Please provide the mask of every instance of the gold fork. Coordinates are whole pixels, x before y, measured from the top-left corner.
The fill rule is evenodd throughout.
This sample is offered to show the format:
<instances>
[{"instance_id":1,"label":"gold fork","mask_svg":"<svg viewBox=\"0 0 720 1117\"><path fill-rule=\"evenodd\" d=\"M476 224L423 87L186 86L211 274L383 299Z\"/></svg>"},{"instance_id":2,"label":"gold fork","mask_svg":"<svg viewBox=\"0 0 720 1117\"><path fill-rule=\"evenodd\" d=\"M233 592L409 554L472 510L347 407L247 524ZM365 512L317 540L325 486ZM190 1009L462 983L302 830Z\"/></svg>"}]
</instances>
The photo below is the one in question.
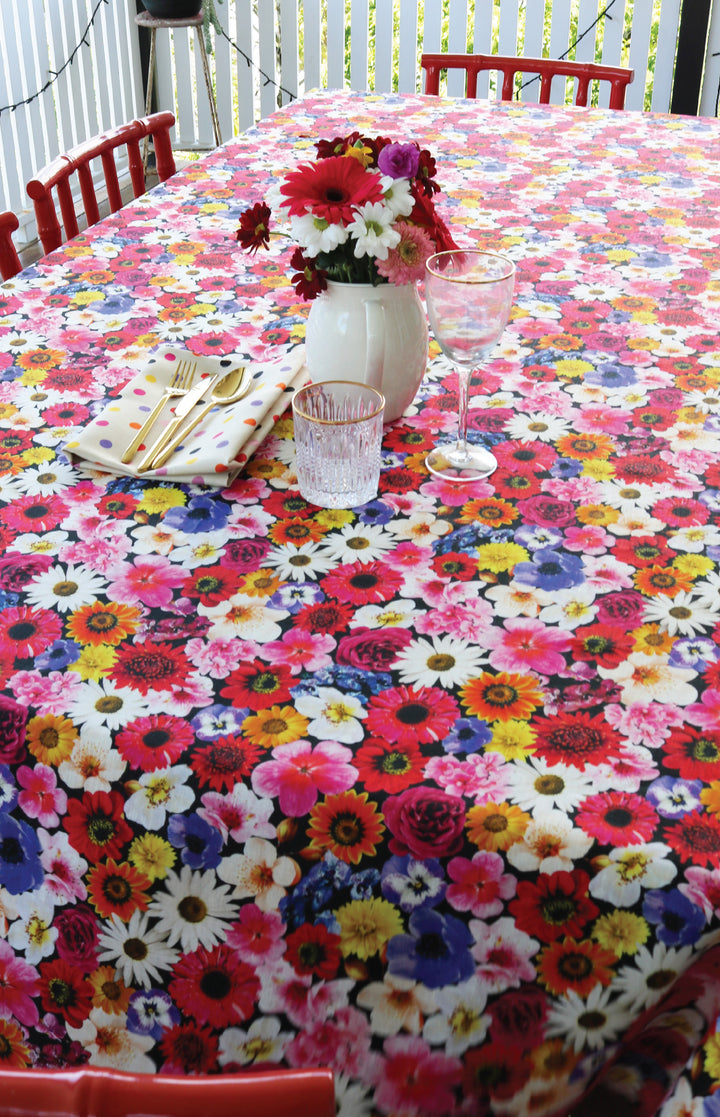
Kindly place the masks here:
<instances>
[{"instance_id":1,"label":"gold fork","mask_svg":"<svg viewBox=\"0 0 720 1117\"><path fill-rule=\"evenodd\" d=\"M161 413L167 401L175 397L184 395L191 386L196 367L193 362L181 359L162 395L133 438L122 456L121 461L125 464L129 463L135 454L139 446L148 435Z\"/></svg>"}]
</instances>

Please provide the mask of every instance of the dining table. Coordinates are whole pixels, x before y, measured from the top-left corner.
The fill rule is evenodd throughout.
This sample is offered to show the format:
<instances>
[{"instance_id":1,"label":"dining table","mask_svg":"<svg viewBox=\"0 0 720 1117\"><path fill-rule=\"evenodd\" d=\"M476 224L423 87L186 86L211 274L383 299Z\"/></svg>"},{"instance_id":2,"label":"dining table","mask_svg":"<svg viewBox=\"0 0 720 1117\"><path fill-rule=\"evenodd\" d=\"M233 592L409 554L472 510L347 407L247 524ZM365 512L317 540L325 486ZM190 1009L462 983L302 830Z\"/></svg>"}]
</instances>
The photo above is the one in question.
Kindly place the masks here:
<instances>
[{"instance_id":1,"label":"dining table","mask_svg":"<svg viewBox=\"0 0 720 1117\"><path fill-rule=\"evenodd\" d=\"M320 90L295 99L0 286L0 1068L102 1066L141 1073L243 1073L258 1067L333 1067L339 1117L580 1117L594 1113L712 1117L720 1110L720 563L720 121L708 118L391 93ZM384 427L378 496L359 508L319 509L299 494L289 409L226 486L108 473L71 453L74 441L163 346L177 345L197 356L271 362L301 354L309 305L291 283L292 239L273 236L268 252L244 253L235 239L240 215L316 152L315 143L354 133L416 143L436 160L436 208L458 245L507 254L517 266L512 313L502 338L470 383L469 440L492 449L499 467L488 479L456 484L428 473L426 451L456 429L457 375L431 335L427 373L405 415Z\"/></svg>"}]
</instances>

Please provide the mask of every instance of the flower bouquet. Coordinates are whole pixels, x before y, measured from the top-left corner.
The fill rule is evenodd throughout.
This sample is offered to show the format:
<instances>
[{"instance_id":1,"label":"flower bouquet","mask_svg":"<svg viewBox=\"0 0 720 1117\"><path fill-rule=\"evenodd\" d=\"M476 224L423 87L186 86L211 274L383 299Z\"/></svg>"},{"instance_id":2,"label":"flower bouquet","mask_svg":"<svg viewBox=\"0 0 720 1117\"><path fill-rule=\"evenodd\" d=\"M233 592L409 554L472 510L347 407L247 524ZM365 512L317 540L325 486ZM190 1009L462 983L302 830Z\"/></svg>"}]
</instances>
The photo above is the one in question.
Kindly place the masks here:
<instances>
[{"instance_id":1,"label":"flower bouquet","mask_svg":"<svg viewBox=\"0 0 720 1117\"><path fill-rule=\"evenodd\" d=\"M426 259L435 252L456 247L446 226L436 212L433 197L440 189L435 179L436 165L434 157L415 142L397 143L385 137L368 138L355 131L348 136L316 142L317 159L288 173L274 193L276 213L290 224L289 235L299 244L291 258L295 291L304 298L313 299L326 288L328 279L344 283L411 284L423 278ZM242 248L253 253L270 245L272 209L266 202L257 202L242 213L236 236Z\"/></svg>"}]
</instances>

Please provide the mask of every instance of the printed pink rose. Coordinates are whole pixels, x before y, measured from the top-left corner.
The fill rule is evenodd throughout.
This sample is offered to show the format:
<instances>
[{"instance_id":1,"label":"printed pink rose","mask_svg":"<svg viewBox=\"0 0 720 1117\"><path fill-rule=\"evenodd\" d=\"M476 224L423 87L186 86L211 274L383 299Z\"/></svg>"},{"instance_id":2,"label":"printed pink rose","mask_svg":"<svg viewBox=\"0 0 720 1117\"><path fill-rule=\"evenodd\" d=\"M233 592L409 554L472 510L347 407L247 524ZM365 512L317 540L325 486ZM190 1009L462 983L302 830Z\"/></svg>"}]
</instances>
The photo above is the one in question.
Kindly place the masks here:
<instances>
[{"instance_id":1,"label":"printed pink rose","mask_svg":"<svg viewBox=\"0 0 720 1117\"><path fill-rule=\"evenodd\" d=\"M645 607L645 600L637 591L628 590L615 592L606 595L599 600L596 620L598 624L614 625L625 631L631 631L642 624Z\"/></svg>"},{"instance_id":2,"label":"printed pink rose","mask_svg":"<svg viewBox=\"0 0 720 1117\"><path fill-rule=\"evenodd\" d=\"M28 718L28 709L4 695L0 695L0 763L11 765L19 762L25 755L25 731Z\"/></svg>"},{"instance_id":3,"label":"printed pink rose","mask_svg":"<svg viewBox=\"0 0 720 1117\"><path fill-rule=\"evenodd\" d=\"M563 500L544 494L538 494L518 502L517 508L524 520L543 526L550 526L561 527L575 522L575 507L571 501Z\"/></svg>"},{"instance_id":4,"label":"printed pink rose","mask_svg":"<svg viewBox=\"0 0 720 1117\"><path fill-rule=\"evenodd\" d=\"M412 641L412 635L407 629L399 628L371 629L362 627L353 630L352 634L342 638L338 645L337 659L339 663L366 670L385 670L393 664L399 652Z\"/></svg>"},{"instance_id":5,"label":"printed pink rose","mask_svg":"<svg viewBox=\"0 0 720 1117\"><path fill-rule=\"evenodd\" d=\"M449 855L459 852L463 844L463 829L465 821L465 805L463 799L433 788L413 787L396 796L392 796L385 800L383 811L386 823L393 836L389 844L392 852L399 855L408 853L419 859Z\"/></svg>"},{"instance_id":6,"label":"printed pink rose","mask_svg":"<svg viewBox=\"0 0 720 1117\"><path fill-rule=\"evenodd\" d=\"M86 973L93 971L98 965L97 955L98 945L98 924L96 915L88 906L80 904L73 908L61 911L55 918L53 925L58 931L56 946L57 953L62 960Z\"/></svg>"},{"instance_id":7,"label":"printed pink rose","mask_svg":"<svg viewBox=\"0 0 720 1117\"><path fill-rule=\"evenodd\" d=\"M493 1042L505 1045L521 1044L528 1047L539 1045L544 1040L544 1028L548 1011L548 997L539 987L531 985L524 985L519 989L513 990L505 994L488 1009L493 1020L490 1029L490 1035Z\"/></svg>"},{"instance_id":8,"label":"printed pink rose","mask_svg":"<svg viewBox=\"0 0 720 1117\"><path fill-rule=\"evenodd\" d=\"M53 561L50 556L18 553L11 553L0 558L0 589L6 592L19 592L35 577L49 569Z\"/></svg>"}]
</instances>

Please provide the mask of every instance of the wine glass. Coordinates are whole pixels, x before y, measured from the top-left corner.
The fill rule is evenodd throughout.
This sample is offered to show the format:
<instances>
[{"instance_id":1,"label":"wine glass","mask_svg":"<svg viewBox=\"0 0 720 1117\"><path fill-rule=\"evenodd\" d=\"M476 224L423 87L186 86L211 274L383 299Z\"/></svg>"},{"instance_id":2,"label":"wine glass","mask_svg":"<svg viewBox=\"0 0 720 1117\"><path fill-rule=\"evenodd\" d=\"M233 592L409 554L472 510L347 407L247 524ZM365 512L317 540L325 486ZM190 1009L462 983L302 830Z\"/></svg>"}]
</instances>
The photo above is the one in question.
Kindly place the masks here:
<instances>
[{"instance_id":1,"label":"wine glass","mask_svg":"<svg viewBox=\"0 0 720 1117\"><path fill-rule=\"evenodd\" d=\"M426 262L425 294L431 328L443 352L455 365L459 377L458 434L455 446L440 445L433 449L425 461L431 473L450 481L466 482L487 477L497 468L497 462L490 450L467 443L467 414L469 381L473 369L489 353L500 338L509 318L513 294L515 267L512 261L502 255L481 250L456 249L433 254Z\"/></svg>"}]
</instances>

